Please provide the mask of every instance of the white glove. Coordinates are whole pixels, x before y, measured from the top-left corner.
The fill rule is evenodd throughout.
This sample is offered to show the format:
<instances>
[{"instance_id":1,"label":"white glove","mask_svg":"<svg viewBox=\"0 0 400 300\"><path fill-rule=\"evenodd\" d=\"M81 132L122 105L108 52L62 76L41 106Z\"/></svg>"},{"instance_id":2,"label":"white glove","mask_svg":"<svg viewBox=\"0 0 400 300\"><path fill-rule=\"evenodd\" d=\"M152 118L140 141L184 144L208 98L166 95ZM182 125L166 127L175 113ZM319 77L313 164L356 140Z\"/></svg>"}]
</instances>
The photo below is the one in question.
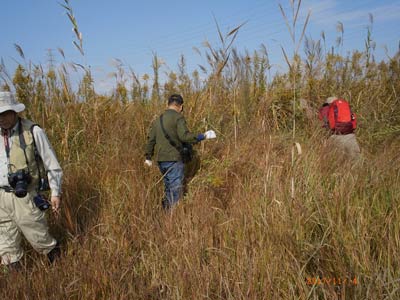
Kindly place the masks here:
<instances>
[{"instance_id":1,"label":"white glove","mask_svg":"<svg viewBox=\"0 0 400 300\"><path fill-rule=\"evenodd\" d=\"M145 165L149 167L153 166L152 165L152 161L151 160L147 160L146 158L145 163Z\"/></svg>"},{"instance_id":2,"label":"white glove","mask_svg":"<svg viewBox=\"0 0 400 300\"><path fill-rule=\"evenodd\" d=\"M216 138L216 133L212 130L208 130L210 131L207 131L204 133L205 139L212 139Z\"/></svg>"}]
</instances>

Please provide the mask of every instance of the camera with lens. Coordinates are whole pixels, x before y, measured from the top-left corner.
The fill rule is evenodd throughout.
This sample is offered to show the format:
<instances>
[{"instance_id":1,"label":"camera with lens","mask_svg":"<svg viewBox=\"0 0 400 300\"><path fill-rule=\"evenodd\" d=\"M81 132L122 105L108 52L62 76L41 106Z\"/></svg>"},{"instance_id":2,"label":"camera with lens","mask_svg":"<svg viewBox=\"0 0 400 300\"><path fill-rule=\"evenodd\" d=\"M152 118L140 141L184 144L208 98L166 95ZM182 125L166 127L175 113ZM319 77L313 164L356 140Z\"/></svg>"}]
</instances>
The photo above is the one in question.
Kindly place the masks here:
<instances>
[{"instance_id":1,"label":"camera with lens","mask_svg":"<svg viewBox=\"0 0 400 300\"><path fill-rule=\"evenodd\" d=\"M43 211L47 210L50 206L50 204L42 195L38 194L32 199L37 207L42 211Z\"/></svg>"},{"instance_id":2,"label":"camera with lens","mask_svg":"<svg viewBox=\"0 0 400 300\"><path fill-rule=\"evenodd\" d=\"M14 190L15 195L20 198L25 197L27 194L28 184L31 182L32 178L28 171L27 171L23 169L22 170L18 170L14 173L9 174L8 176L8 180L10 185Z\"/></svg>"}]
</instances>

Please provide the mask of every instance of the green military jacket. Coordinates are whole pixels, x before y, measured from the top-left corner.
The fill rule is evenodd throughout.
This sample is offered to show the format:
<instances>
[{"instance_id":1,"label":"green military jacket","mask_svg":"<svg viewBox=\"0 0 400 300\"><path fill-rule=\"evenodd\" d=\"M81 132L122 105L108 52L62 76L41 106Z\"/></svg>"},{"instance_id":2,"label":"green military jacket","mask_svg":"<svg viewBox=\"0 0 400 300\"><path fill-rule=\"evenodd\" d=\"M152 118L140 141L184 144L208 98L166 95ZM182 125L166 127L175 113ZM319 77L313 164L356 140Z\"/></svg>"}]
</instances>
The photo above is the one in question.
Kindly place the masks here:
<instances>
[{"instance_id":1,"label":"green military jacket","mask_svg":"<svg viewBox=\"0 0 400 300\"><path fill-rule=\"evenodd\" d=\"M176 148L172 146L163 133L160 122L160 116L152 124L148 137L148 142L146 146L145 153L146 159L150 160L154 153L155 161L163 162L164 161L180 161L181 157L179 152ZM187 127L185 119L183 115L172 109L167 109L163 114L163 123L165 130L172 140L180 147L184 143L197 143L197 134L191 133Z\"/></svg>"}]
</instances>

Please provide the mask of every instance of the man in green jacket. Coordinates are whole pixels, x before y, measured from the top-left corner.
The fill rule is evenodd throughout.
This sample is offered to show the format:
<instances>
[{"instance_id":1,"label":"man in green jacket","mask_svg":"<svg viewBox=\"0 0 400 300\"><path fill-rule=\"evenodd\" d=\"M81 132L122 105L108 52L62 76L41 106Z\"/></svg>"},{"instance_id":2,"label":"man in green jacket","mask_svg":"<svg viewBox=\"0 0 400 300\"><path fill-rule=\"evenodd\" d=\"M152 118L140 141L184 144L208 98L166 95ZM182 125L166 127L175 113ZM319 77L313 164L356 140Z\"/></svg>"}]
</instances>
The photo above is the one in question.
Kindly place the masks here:
<instances>
[{"instance_id":1,"label":"man in green jacket","mask_svg":"<svg viewBox=\"0 0 400 300\"><path fill-rule=\"evenodd\" d=\"M215 133L212 131L208 131L204 134L201 133L197 134L191 133L187 127L185 118L182 114L183 108L183 97L178 94L174 94L169 97L167 110L153 122L148 137L148 142L146 146L145 155L146 158L145 163L148 167L152 165L151 157L154 155L164 179L165 195L162 203L163 209L168 209L178 202L182 195L184 175L184 164L181 155L182 143L194 144L208 138L215 138Z\"/></svg>"}]
</instances>

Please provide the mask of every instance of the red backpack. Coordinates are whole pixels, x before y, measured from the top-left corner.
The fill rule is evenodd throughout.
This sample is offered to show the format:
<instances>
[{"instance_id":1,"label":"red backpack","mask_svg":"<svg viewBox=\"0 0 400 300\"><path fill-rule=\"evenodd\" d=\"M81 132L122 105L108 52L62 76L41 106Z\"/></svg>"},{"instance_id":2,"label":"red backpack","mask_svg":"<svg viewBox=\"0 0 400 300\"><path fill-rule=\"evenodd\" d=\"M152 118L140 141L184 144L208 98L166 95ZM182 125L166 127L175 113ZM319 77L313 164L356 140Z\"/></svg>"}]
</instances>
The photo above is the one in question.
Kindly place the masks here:
<instances>
[{"instance_id":1,"label":"red backpack","mask_svg":"<svg viewBox=\"0 0 400 300\"><path fill-rule=\"evenodd\" d=\"M342 99L337 99L330 104L328 114L329 127L334 133L339 134L348 134L353 133L356 128L356 115L352 112L349 104L346 100Z\"/></svg>"}]
</instances>

